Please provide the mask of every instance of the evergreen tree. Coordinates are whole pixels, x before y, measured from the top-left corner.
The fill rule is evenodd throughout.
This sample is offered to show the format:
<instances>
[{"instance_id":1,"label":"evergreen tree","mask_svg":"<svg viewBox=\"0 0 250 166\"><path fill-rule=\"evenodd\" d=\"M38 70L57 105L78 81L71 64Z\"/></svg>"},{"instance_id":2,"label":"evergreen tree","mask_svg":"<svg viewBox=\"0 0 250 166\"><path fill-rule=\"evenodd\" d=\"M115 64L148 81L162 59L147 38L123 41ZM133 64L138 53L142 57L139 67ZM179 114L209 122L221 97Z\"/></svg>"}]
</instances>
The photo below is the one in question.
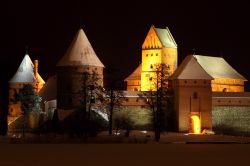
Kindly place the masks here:
<instances>
[{"instance_id":1,"label":"evergreen tree","mask_svg":"<svg viewBox=\"0 0 250 166\"><path fill-rule=\"evenodd\" d=\"M23 121L23 137L25 136L25 132L27 120L27 116L29 112L33 111L39 114L41 110L40 104L41 102L41 98L35 91L32 85L28 84L25 84L22 89L21 88L17 96L17 101L20 101L21 103L21 108L24 120Z\"/></svg>"}]
</instances>

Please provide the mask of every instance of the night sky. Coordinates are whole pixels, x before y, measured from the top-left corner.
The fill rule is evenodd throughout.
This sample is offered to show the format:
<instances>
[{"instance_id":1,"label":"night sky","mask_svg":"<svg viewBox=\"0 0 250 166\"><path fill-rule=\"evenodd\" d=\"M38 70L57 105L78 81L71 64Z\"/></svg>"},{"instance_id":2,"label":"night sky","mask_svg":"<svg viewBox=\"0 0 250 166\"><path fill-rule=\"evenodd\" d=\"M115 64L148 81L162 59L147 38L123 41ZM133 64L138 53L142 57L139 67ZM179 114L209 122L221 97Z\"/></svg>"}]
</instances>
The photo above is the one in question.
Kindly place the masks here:
<instances>
[{"instance_id":1,"label":"night sky","mask_svg":"<svg viewBox=\"0 0 250 166\"><path fill-rule=\"evenodd\" d=\"M64 54L74 36L79 28L83 28L96 53L105 66L112 66L120 70L119 76L122 80L127 76L137 67L141 60L141 46L151 25L161 28L168 26L178 45L178 58L179 64L187 54L195 47L196 54L214 56L223 56L237 71L250 80L249 63L249 44L250 30L249 21L250 11L247 4L240 1L230 2L226 1L214 2L210 1L186 2L174 2L166 0L145 1L128 0L123 2L118 0L108 1L67 1L52 1L48 2L42 1L23 1L10 1L5 4L2 11L4 17L1 22L1 50L0 73L2 77L0 83L2 96L6 97L8 81L15 73L25 53L25 47L29 46L29 54L32 60L38 59L40 75L46 80L51 75L55 74L55 66L58 61Z\"/></svg>"}]
</instances>

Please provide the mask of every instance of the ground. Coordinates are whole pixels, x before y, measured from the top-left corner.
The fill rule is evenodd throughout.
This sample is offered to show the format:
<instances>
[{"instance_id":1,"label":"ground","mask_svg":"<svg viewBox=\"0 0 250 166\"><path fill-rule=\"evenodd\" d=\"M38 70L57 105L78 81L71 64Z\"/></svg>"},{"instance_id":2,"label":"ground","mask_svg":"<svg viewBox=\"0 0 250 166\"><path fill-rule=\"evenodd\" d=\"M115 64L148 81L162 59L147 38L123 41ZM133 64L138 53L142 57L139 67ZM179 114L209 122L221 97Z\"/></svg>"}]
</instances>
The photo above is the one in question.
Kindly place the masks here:
<instances>
[{"instance_id":1,"label":"ground","mask_svg":"<svg viewBox=\"0 0 250 166\"><path fill-rule=\"evenodd\" d=\"M20 144L16 145L10 144L1 145L0 156L0 165L3 166L48 166L52 165L65 166L111 166L109 165L124 166L137 165L137 166L169 165L211 165L247 165L250 160L249 156L250 152L250 145L248 144L192 144Z\"/></svg>"},{"instance_id":2,"label":"ground","mask_svg":"<svg viewBox=\"0 0 250 166\"><path fill-rule=\"evenodd\" d=\"M18 142L18 137L12 140L8 137L0 137L0 166L46 166L52 165L67 166L104 166L108 165L125 166L135 165L139 166L166 165L211 165L247 165L250 161L249 155L250 153L250 137L241 137L217 135L189 135L182 133L163 133L161 136L161 141L157 144L153 139L153 133L151 132L132 131L127 139L123 135L115 136L107 136L107 131L101 133L97 138L92 138L88 140L88 144L82 143L81 139L75 138L61 137L53 135L46 136L40 136L40 143L37 142L31 139L32 135L27 134L27 140ZM30 140L29 144L25 143ZM51 141L47 142L49 138Z\"/></svg>"}]
</instances>

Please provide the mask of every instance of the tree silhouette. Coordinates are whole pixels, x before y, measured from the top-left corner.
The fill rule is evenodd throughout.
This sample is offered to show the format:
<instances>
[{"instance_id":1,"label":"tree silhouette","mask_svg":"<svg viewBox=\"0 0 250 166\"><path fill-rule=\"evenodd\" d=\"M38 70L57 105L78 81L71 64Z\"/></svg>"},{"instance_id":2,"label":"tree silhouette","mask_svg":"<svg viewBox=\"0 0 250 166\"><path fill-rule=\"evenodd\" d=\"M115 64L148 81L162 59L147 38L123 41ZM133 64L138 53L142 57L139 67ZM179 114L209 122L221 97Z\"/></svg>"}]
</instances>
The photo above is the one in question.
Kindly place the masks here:
<instances>
[{"instance_id":1,"label":"tree silhouette","mask_svg":"<svg viewBox=\"0 0 250 166\"><path fill-rule=\"evenodd\" d=\"M33 111L39 113L41 110L40 105L41 101L41 97L36 93L32 85L28 84L25 84L22 89L21 88L18 94L17 93L17 98L16 100L21 102L21 108L23 116L23 137L25 136L25 132L27 120L27 116L29 112Z\"/></svg>"},{"instance_id":2,"label":"tree silhouette","mask_svg":"<svg viewBox=\"0 0 250 166\"><path fill-rule=\"evenodd\" d=\"M160 136L161 132L163 129L163 124L166 124L166 120L165 115L168 110L166 110L168 106L166 106L170 103L168 102L170 97L169 94L168 89L168 85L169 81L168 80L170 75L169 72L169 68L167 65L163 64L157 64L154 66L152 66L154 74L153 77L150 78L151 86L150 90L139 93L140 98L145 99L143 100L147 103L151 110L153 119L152 118L153 123L153 127L155 134L155 140L158 142L160 140Z\"/></svg>"}]
</instances>

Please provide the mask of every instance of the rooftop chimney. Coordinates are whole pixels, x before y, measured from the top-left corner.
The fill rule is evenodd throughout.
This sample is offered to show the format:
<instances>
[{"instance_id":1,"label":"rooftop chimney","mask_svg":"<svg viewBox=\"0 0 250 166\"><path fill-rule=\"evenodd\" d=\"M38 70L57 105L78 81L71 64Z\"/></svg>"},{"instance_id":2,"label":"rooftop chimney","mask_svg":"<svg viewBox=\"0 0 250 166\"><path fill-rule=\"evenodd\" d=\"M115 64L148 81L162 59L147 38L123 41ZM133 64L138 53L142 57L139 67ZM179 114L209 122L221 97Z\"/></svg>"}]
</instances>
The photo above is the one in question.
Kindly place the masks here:
<instances>
[{"instance_id":1,"label":"rooftop chimney","mask_svg":"<svg viewBox=\"0 0 250 166\"><path fill-rule=\"evenodd\" d=\"M38 60L35 60L34 63L34 74L37 81L38 78Z\"/></svg>"}]
</instances>

